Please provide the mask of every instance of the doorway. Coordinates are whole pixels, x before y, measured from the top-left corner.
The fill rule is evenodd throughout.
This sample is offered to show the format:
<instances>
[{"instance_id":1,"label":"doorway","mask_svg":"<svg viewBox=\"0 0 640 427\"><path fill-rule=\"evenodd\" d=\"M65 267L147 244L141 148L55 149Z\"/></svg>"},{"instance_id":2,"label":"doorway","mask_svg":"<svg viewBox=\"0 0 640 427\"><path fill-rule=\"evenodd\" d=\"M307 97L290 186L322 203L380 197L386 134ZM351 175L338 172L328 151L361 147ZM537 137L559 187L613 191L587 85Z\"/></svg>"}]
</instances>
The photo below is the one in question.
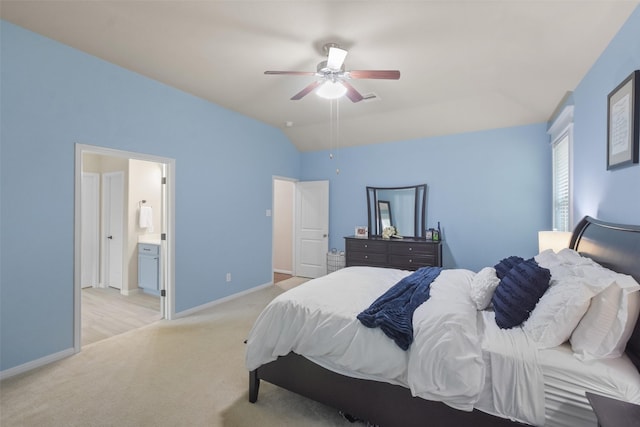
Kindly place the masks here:
<instances>
[{"instance_id":1,"label":"doorway","mask_svg":"<svg viewBox=\"0 0 640 427\"><path fill-rule=\"evenodd\" d=\"M274 283L283 275L298 276L310 278L319 277L327 273L326 264L326 256L328 249L328 197L329 185L328 181L297 181L293 179L280 177L273 177L273 240L272 259Z\"/></svg>"},{"instance_id":2,"label":"doorway","mask_svg":"<svg viewBox=\"0 0 640 427\"><path fill-rule=\"evenodd\" d=\"M295 207L294 203L295 189L295 181L284 178L273 178L273 251L272 259L273 265L273 279L274 283L288 279L295 276L294 265L294 247Z\"/></svg>"},{"instance_id":3,"label":"doorway","mask_svg":"<svg viewBox=\"0 0 640 427\"><path fill-rule=\"evenodd\" d=\"M175 315L174 296L174 216L175 160L146 154L134 153L81 144L76 144L75 196L74 307L74 348L77 353L85 342L82 330L82 320L89 311L95 310L97 301L100 310L110 312L108 307L119 299L127 298L127 302L142 307L148 312L152 307L157 318L173 319ZM137 269L137 244L141 236L146 244L154 235L147 234L154 228L141 229L137 223L140 201L135 200L149 194L147 177L140 178L140 168L149 164L158 175L155 184L160 195L150 195L158 219L155 228L159 250L157 295L152 298L155 303L149 301L138 286ZM86 241L92 241L93 235L83 223L84 217L93 217L93 213L87 214L86 209L95 203L92 199L97 196L88 196L89 191L83 186L88 169L97 169L91 162L98 158L110 165L97 168L102 180L99 235L99 282L89 287L84 283L88 275L83 268L97 258L95 252L87 251ZM83 300L83 287L92 292L91 298ZM131 316L145 316L136 307ZM117 330L117 322L113 321L108 327ZM136 326L136 319L129 318L129 323ZM105 312L97 314L105 318ZM111 317L116 320L121 314ZM86 304L85 310L81 307Z\"/></svg>"}]
</instances>

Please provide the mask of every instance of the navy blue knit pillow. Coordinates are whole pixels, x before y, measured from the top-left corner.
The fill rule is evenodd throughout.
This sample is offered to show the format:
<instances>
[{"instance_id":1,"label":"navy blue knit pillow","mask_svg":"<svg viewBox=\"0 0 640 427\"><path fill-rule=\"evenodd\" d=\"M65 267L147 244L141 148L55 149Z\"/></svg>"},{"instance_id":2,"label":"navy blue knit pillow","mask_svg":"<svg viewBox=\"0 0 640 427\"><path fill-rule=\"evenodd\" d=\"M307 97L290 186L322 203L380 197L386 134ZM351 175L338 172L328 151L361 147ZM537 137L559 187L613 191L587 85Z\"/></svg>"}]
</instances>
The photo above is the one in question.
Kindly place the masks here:
<instances>
[{"instance_id":1,"label":"navy blue knit pillow","mask_svg":"<svg viewBox=\"0 0 640 427\"><path fill-rule=\"evenodd\" d=\"M524 261L524 259L518 256L510 256L499 261L499 263L494 266L498 278L501 279L515 266Z\"/></svg>"},{"instance_id":2,"label":"navy blue knit pillow","mask_svg":"<svg viewBox=\"0 0 640 427\"><path fill-rule=\"evenodd\" d=\"M539 266L532 258L514 266L502 279L495 291L492 300L495 313L495 319L498 326L503 329L509 329L520 325L527 319L539 300L548 288L551 275L549 270Z\"/></svg>"}]
</instances>

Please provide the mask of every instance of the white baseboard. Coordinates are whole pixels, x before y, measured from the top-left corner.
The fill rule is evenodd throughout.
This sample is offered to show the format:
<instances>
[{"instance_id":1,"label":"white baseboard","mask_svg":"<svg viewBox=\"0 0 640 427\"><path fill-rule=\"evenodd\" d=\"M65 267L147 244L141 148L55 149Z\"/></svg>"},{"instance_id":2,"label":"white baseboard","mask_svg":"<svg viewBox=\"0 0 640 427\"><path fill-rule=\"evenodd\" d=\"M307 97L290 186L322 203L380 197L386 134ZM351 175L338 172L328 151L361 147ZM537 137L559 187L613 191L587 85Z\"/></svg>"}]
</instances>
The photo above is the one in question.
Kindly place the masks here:
<instances>
[{"instance_id":1,"label":"white baseboard","mask_svg":"<svg viewBox=\"0 0 640 427\"><path fill-rule=\"evenodd\" d=\"M184 317L203 310L240 297L255 292L273 285L273 281L268 283L264 284L235 294L201 305L185 310L176 313L174 319Z\"/></svg>"},{"instance_id":2,"label":"white baseboard","mask_svg":"<svg viewBox=\"0 0 640 427\"><path fill-rule=\"evenodd\" d=\"M71 356L75 354L75 350L72 348L66 350L46 356L41 358L15 367L0 371L0 381L14 376L51 363L65 358Z\"/></svg>"},{"instance_id":3,"label":"white baseboard","mask_svg":"<svg viewBox=\"0 0 640 427\"><path fill-rule=\"evenodd\" d=\"M121 289L120 292L122 295L127 296L128 296L141 293L144 291L140 288L137 288L128 290L124 289Z\"/></svg>"},{"instance_id":4,"label":"white baseboard","mask_svg":"<svg viewBox=\"0 0 640 427\"><path fill-rule=\"evenodd\" d=\"M74 349L70 348L44 357L0 372L0 380L14 376L28 371L68 357L76 353ZM183 317L237 298L255 292L273 285L273 281L223 298L176 313L175 318Z\"/></svg>"},{"instance_id":5,"label":"white baseboard","mask_svg":"<svg viewBox=\"0 0 640 427\"><path fill-rule=\"evenodd\" d=\"M276 273L280 273L284 274L293 275L293 272L291 270L277 269L274 268L273 272Z\"/></svg>"}]
</instances>

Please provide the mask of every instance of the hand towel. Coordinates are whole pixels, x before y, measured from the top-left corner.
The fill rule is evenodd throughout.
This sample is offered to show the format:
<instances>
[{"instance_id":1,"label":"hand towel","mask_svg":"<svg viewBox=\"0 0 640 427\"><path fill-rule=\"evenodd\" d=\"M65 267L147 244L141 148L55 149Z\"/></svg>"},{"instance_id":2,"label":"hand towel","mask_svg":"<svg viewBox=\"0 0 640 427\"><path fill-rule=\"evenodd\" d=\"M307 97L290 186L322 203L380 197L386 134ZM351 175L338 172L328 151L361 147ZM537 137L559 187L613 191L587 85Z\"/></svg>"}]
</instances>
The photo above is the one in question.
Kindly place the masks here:
<instances>
[{"instance_id":1,"label":"hand towel","mask_svg":"<svg viewBox=\"0 0 640 427\"><path fill-rule=\"evenodd\" d=\"M146 228L148 232L153 232L153 212L151 206L141 206L139 214L139 225L142 229Z\"/></svg>"}]
</instances>

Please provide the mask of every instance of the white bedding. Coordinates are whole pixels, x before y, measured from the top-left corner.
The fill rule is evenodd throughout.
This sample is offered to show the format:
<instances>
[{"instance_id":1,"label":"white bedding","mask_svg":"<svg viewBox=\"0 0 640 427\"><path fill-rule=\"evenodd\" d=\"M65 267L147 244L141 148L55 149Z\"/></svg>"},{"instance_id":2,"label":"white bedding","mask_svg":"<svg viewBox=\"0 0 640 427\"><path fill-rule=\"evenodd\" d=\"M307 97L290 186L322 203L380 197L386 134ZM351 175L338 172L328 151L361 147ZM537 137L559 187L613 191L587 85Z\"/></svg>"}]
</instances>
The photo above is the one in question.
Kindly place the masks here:
<instances>
[{"instance_id":1,"label":"white bedding","mask_svg":"<svg viewBox=\"0 0 640 427\"><path fill-rule=\"evenodd\" d=\"M544 389L544 380L542 368L538 361L538 353L535 344L521 328L500 329L495 322L495 314L491 311L478 311L478 316L481 329L483 355L486 368L487 385L475 407L485 412L502 417L535 425L545 425Z\"/></svg>"},{"instance_id":2,"label":"white bedding","mask_svg":"<svg viewBox=\"0 0 640 427\"><path fill-rule=\"evenodd\" d=\"M360 267L352 267L340 270L332 274L307 282L280 295L271 302L260 315L249 335L247 343L246 367L252 370L292 351L305 357L324 367L345 375L403 385L407 384L406 369L409 354L402 350L379 329L366 328L356 318L357 314L369 306L373 300L388 290L390 283L394 284L410 273L406 271Z\"/></svg>"},{"instance_id":3,"label":"white bedding","mask_svg":"<svg viewBox=\"0 0 640 427\"><path fill-rule=\"evenodd\" d=\"M536 361L535 352L524 334L504 332L477 310L469 295L469 286L475 273L467 270L444 270L431 286L431 297L414 312L414 342L406 353L378 329L365 328L355 317L373 301L410 272L372 267L349 267L306 283L275 298L260 315L249 335L247 344L246 367L252 370L290 352L295 352L326 368L347 376L387 382L408 387L414 396L441 401L453 407L464 410L478 409L527 423L541 425L544 419L544 406L531 404L532 395L539 403L544 390L541 372ZM511 375L503 374L507 368Z\"/></svg>"},{"instance_id":4,"label":"white bedding","mask_svg":"<svg viewBox=\"0 0 640 427\"><path fill-rule=\"evenodd\" d=\"M544 375L545 389L546 426L569 427L576 426L597 427L597 420L585 396L585 390L590 390L596 393L617 399L640 404L640 374L631 361L626 355L613 359L603 359L586 362L580 361L575 357L569 343L557 347L539 351L538 359Z\"/></svg>"}]
</instances>

